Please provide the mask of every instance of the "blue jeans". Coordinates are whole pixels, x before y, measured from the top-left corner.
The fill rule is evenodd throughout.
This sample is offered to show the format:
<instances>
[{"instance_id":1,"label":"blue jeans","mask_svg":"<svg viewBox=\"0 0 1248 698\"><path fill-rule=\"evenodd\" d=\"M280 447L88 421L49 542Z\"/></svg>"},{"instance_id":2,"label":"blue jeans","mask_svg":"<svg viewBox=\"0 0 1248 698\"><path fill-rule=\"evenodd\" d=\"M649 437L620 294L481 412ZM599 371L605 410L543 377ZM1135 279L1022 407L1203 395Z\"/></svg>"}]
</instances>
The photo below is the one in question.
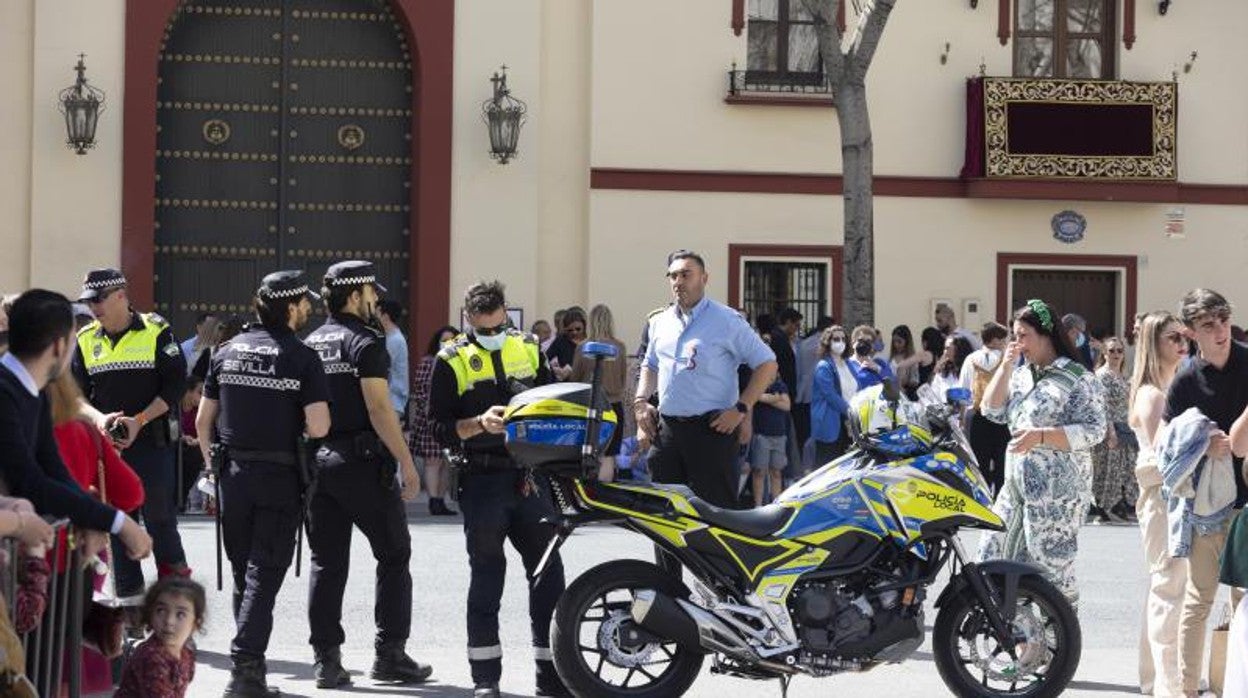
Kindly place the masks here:
<instances>
[{"instance_id":1,"label":"blue jeans","mask_svg":"<svg viewBox=\"0 0 1248 698\"><path fill-rule=\"evenodd\" d=\"M186 558L177 528L175 481L176 455L173 447L157 447L142 438L120 454L138 475L144 487L145 499L140 508L129 514L141 519L153 541L153 550L159 573L172 565L185 565ZM113 537L114 568L118 596L129 596L144 593L144 579L140 563L129 558L119 540Z\"/></svg>"}]
</instances>

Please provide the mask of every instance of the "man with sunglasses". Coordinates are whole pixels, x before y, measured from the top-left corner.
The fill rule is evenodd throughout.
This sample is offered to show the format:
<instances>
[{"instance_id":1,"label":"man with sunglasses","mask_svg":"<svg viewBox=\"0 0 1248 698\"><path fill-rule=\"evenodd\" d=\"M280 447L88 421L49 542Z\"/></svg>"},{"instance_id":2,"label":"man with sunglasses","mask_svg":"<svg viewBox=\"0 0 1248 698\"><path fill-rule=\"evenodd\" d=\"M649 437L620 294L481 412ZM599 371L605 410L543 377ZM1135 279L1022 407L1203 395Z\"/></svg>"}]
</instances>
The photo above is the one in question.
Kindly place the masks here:
<instances>
[{"instance_id":1,"label":"man with sunglasses","mask_svg":"<svg viewBox=\"0 0 1248 698\"><path fill-rule=\"evenodd\" d=\"M176 508L176 441L171 438L170 411L180 405L186 376L185 360L166 320L154 313L139 313L131 307L125 275L116 269L104 268L88 271L78 300L85 303L96 320L79 330L71 369L84 394L83 412L124 451L123 458L139 475L145 491L144 504L134 515L141 518L152 538L158 576L190 576L183 545L177 529ZM142 595L145 584L141 565L125 556L114 540L114 567L118 597Z\"/></svg>"},{"instance_id":2,"label":"man with sunglasses","mask_svg":"<svg viewBox=\"0 0 1248 698\"><path fill-rule=\"evenodd\" d=\"M1231 305L1221 294L1209 289L1197 288L1184 295L1178 312L1186 338L1195 340L1200 354L1180 367L1168 390L1163 421L1169 423L1193 406L1218 425L1218 430L1210 439L1207 455L1214 457L1232 455L1229 433L1234 422L1248 408L1248 346L1231 339ZM1226 528L1192 537L1188 565L1189 574L1180 617L1179 641L1180 653L1179 667L1186 691L1195 692L1202 671L1206 624L1219 584L1219 562L1226 536ZM1233 458L1236 488L1235 510L1240 510L1248 499L1248 490L1243 475L1243 457ZM1172 341L1183 341L1178 337L1166 337Z\"/></svg>"},{"instance_id":3,"label":"man with sunglasses","mask_svg":"<svg viewBox=\"0 0 1248 698\"><path fill-rule=\"evenodd\" d=\"M429 411L437 440L448 448L464 453L466 463L460 473L460 502L471 572L467 603L468 656L475 688L473 698L498 698L502 664L498 615L505 577L504 541L509 538L521 556L526 572L533 573L554 531L541 520L554 512L546 484L526 479L504 448L504 407L514 394L552 380L536 338L508 326L503 285L496 281L476 283L466 291L464 307L469 327L439 352L431 380ZM556 603L564 588L563 566L556 553L539 582L528 591L538 696L570 696L554 669L549 642L549 628Z\"/></svg>"},{"instance_id":4,"label":"man with sunglasses","mask_svg":"<svg viewBox=\"0 0 1248 698\"><path fill-rule=\"evenodd\" d=\"M420 490L420 480L389 395L390 359L383 336L376 325L379 295L387 290L378 282L375 266L367 261L343 261L329 267L324 277L322 294L331 317L304 341L319 353L329 382L331 429L315 456L316 481L308 509L311 567L308 614L315 660L314 671L317 688L333 689L350 683L350 674L342 667L340 648L346 637L341 622L342 602L348 576L352 529L357 526L368 540L377 562L375 604L375 660L370 676L379 682L418 683L428 679L433 669L408 657L404 648L410 633L412 582L409 568L411 545L404 501L412 501ZM396 460L401 468L401 481L396 476Z\"/></svg>"}]
</instances>

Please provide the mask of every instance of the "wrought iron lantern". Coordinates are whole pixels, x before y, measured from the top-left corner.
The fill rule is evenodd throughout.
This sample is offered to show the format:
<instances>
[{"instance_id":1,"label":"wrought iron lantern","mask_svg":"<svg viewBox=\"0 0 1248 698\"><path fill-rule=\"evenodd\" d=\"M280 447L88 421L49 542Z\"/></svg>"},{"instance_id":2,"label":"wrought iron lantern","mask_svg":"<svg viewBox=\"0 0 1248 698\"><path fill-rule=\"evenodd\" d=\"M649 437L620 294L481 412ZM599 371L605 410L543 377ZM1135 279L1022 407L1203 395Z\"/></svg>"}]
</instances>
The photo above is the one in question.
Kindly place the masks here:
<instances>
[{"instance_id":1,"label":"wrought iron lantern","mask_svg":"<svg viewBox=\"0 0 1248 698\"><path fill-rule=\"evenodd\" d=\"M99 115L104 110L105 92L88 84L85 74L85 54L80 54L78 62L74 69L78 73L75 84L61 91L59 97L59 108L65 118L67 133L67 145L80 156L95 145L95 133Z\"/></svg>"},{"instance_id":2,"label":"wrought iron lantern","mask_svg":"<svg viewBox=\"0 0 1248 698\"><path fill-rule=\"evenodd\" d=\"M506 66L503 65L500 72L495 72L490 80L493 84L493 97L482 104L483 117L487 125L491 148L491 156L501 164L507 164L516 154L520 130L525 121L527 104L511 95L506 83Z\"/></svg>"}]
</instances>

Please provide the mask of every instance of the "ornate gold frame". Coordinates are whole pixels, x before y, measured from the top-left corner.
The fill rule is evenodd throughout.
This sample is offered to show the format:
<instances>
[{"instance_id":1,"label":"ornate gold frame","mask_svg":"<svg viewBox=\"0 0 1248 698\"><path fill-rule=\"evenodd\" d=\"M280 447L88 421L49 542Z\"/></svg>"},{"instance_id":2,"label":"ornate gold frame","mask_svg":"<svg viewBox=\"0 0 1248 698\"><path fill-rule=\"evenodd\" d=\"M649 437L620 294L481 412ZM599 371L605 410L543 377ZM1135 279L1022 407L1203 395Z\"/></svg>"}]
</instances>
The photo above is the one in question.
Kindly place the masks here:
<instances>
[{"instance_id":1,"label":"ornate gold frame","mask_svg":"<svg viewBox=\"0 0 1248 698\"><path fill-rule=\"evenodd\" d=\"M993 178L1176 180L1177 174L1177 82L1142 83L1138 82L1043 79L983 78L986 177ZM1153 107L1153 155L1149 157L1118 156L1018 155L1010 153L1007 113L1010 102L1090 103L1109 104L1147 104Z\"/></svg>"}]
</instances>

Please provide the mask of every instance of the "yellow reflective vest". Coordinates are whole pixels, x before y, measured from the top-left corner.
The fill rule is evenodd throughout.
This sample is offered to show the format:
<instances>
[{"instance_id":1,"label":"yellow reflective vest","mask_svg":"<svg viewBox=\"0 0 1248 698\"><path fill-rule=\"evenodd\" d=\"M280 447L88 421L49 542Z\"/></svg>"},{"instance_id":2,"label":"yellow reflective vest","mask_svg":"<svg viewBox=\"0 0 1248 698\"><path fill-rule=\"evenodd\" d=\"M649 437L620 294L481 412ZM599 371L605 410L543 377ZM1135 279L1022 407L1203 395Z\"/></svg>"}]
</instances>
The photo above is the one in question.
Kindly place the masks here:
<instances>
[{"instance_id":1,"label":"yellow reflective vest","mask_svg":"<svg viewBox=\"0 0 1248 698\"><path fill-rule=\"evenodd\" d=\"M495 381L493 362L489 352L470 340L466 335L461 334L443 347L439 353L439 359L447 363L456 375L458 394L462 396L481 381ZM540 363L540 348L535 338L513 328L507 331L507 337L501 350L501 362L506 377L529 382L536 377Z\"/></svg>"}]
</instances>

